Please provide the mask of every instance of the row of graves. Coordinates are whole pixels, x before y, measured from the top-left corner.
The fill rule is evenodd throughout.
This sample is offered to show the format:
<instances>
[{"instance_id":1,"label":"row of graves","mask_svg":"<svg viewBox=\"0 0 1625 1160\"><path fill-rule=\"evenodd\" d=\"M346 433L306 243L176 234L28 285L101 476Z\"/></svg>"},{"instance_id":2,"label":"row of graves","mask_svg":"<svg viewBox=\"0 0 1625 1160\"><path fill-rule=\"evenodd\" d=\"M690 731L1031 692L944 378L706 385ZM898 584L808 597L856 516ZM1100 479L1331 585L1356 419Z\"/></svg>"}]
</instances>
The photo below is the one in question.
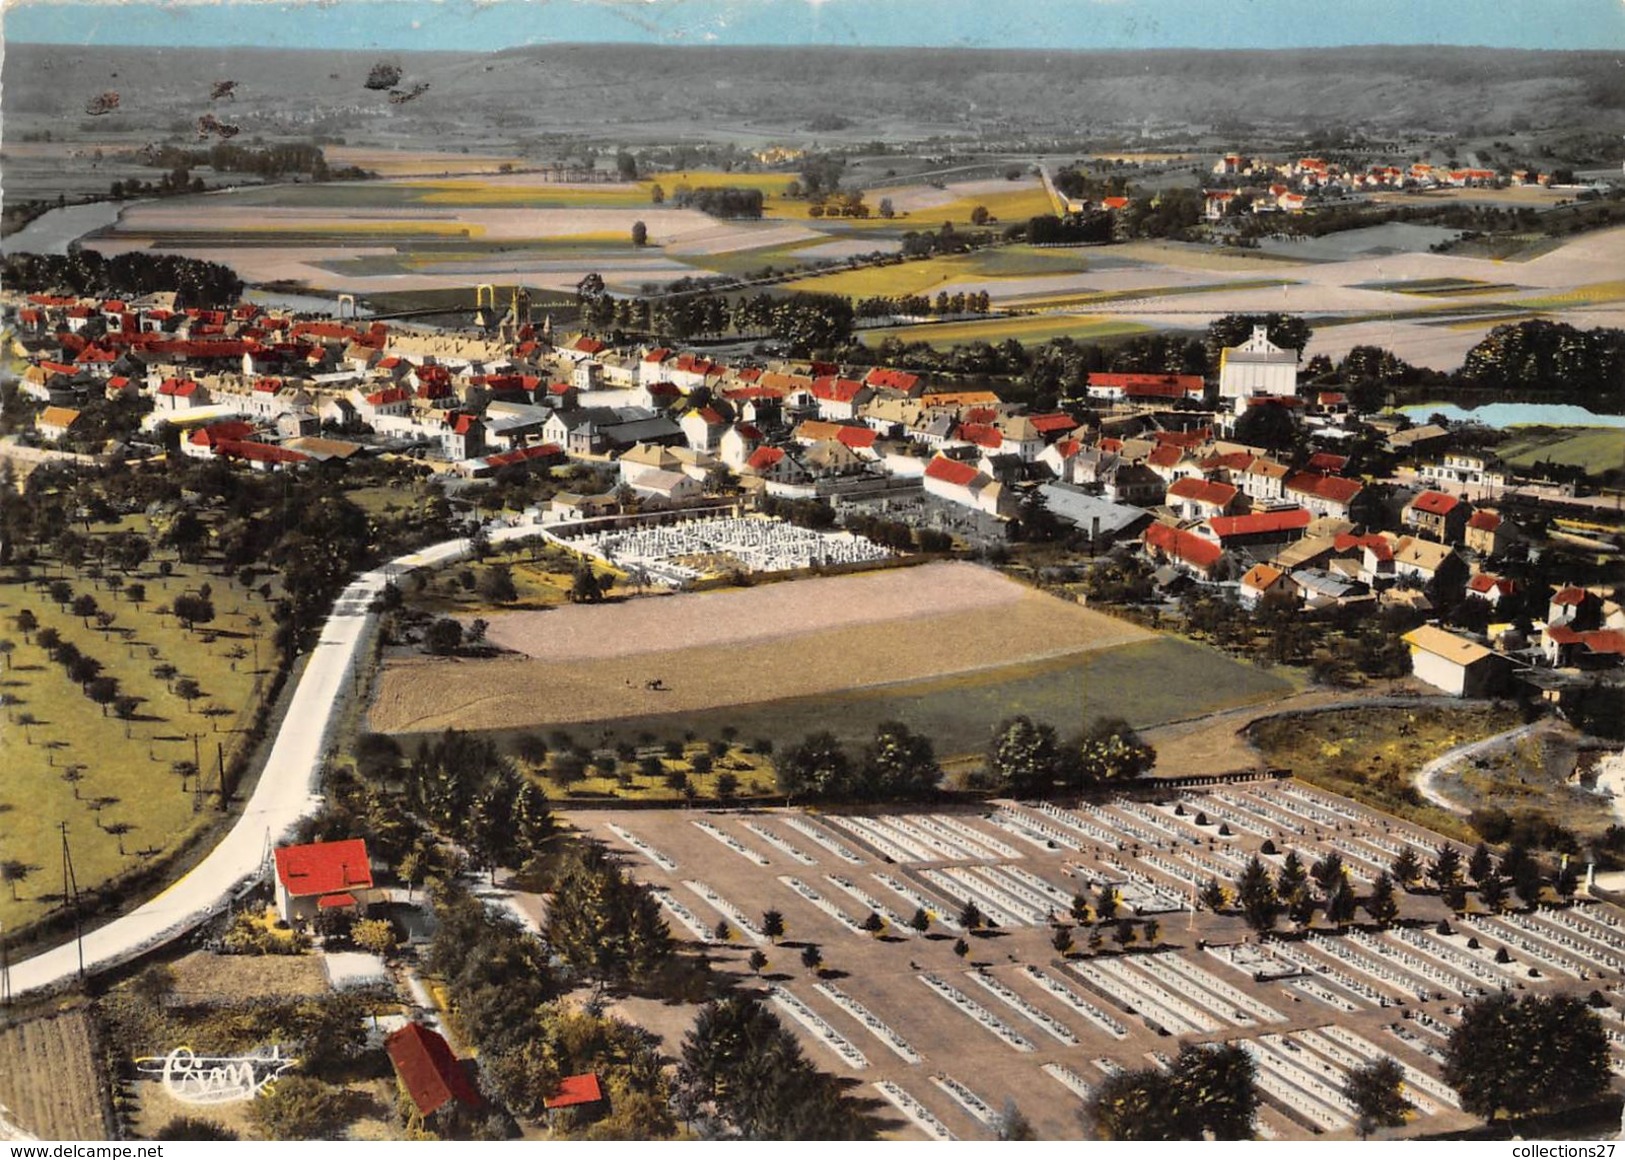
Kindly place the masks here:
<instances>
[{"instance_id":1,"label":"row of graves","mask_svg":"<svg viewBox=\"0 0 1625 1160\"><path fill-rule=\"evenodd\" d=\"M683 588L702 578L733 573L775 573L868 564L890 558L892 551L852 532L823 532L805 528L772 517L720 515L683 518L666 522L580 532L563 541L571 548L603 560L624 571L670 587Z\"/></svg>"},{"instance_id":2,"label":"row of graves","mask_svg":"<svg viewBox=\"0 0 1625 1160\"><path fill-rule=\"evenodd\" d=\"M1407 1131L1447 1131L1474 1123L1439 1076L1445 1045L1467 1002L1496 990L1601 993L1615 1071L1625 1076L1625 928L1614 908L1589 898L1532 912L1454 916L1434 893L1400 894L1399 921L1384 929L1367 922L1332 929L1319 917L1299 936L1286 926L1262 941L1236 914L1199 904L1200 885L1214 879L1231 888L1255 853L1274 874L1293 850L1307 867L1336 852L1360 896L1407 845L1427 862L1443 838L1290 779L1217 784L1156 799L1059 804L1000 801L979 809L865 814L787 810L595 814L577 819L655 890L674 931L745 974L747 954L760 949L768 961L741 982L758 988L821 1066L868 1086L892 1107L906 1137L990 1139L1007 1101L1014 1100L1045 1139L1080 1136L1078 1113L1096 1084L1121 1070L1168 1066L1183 1043L1240 1043L1257 1062L1261 1138L1351 1137L1357 1113L1341 1093L1347 1072L1385 1055L1399 1062L1415 1112ZM1072 915L1076 895L1095 903L1106 886L1121 900L1116 916Z\"/></svg>"}]
</instances>

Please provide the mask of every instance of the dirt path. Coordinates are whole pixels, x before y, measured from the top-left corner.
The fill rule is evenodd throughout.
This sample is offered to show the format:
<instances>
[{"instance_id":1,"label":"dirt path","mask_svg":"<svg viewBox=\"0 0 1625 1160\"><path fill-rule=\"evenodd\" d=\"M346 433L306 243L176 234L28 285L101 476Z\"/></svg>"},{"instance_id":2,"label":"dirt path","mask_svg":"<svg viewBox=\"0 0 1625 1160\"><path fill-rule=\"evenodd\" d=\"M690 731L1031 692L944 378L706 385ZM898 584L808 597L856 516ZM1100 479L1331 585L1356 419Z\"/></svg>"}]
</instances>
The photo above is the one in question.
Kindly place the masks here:
<instances>
[{"instance_id":1,"label":"dirt path","mask_svg":"<svg viewBox=\"0 0 1625 1160\"><path fill-rule=\"evenodd\" d=\"M1426 764L1418 772L1415 785L1423 797L1434 805L1464 816L1470 812L1468 807L1458 803L1441 792L1437 784L1440 775L1458 762L1470 759L1504 745L1513 744L1534 733L1543 722L1538 721L1453 748Z\"/></svg>"},{"instance_id":2,"label":"dirt path","mask_svg":"<svg viewBox=\"0 0 1625 1160\"><path fill-rule=\"evenodd\" d=\"M1157 773L1169 776L1197 776L1263 768L1261 756L1242 734L1256 721L1283 714L1390 706L1409 706L1436 698L1399 695L1378 687L1365 695L1352 696L1344 690L1310 689L1271 704L1243 706L1141 730L1143 736L1158 752Z\"/></svg>"}]
</instances>

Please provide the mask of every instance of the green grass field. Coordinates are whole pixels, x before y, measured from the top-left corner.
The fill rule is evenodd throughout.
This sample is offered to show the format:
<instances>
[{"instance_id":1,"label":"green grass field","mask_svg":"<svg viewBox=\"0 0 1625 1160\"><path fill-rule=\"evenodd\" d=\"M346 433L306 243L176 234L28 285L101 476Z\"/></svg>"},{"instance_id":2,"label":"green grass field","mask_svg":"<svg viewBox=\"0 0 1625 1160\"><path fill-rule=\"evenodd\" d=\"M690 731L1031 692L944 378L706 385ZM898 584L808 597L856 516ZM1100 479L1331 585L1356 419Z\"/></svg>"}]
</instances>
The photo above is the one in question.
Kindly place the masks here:
<instances>
[{"instance_id":1,"label":"green grass field","mask_svg":"<svg viewBox=\"0 0 1625 1160\"><path fill-rule=\"evenodd\" d=\"M996 344L1008 338L1014 338L1025 343L1040 343L1059 336L1093 341L1143 334L1151 328L1135 322L1095 315L1047 314L873 329L859 332L865 345L874 346L889 338L896 338L904 342L925 342L934 348L944 350L956 345L980 341Z\"/></svg>"},{"instance_id":2,"label":"green grass field","mask_svg":"<svg viewBox=\"0 0 1625 1160\"><path fill-rule=\"evenodd\" d=\"M1074 273L1087 269L1089 263L1074 250L1040 250L1026 246L990 247L965 255L911 260L891 265L815 275L787 284L790 289L835 293L856 297L926 293L956 282L1008 279Z\"/></svg>"},{"instance_id":3,"label":"green grass field","mask_svg":"<svg viewBox=\"0 0 1625 1160\"><path fill-rule=\"evenodd\" d=\"M649 715L571 725L566 728L580 741L636 741L648 734L656 739L717 738L730 726L744 743L766 738L779 748L796 743L808 733L827 729L855 748L867 742L880 722L897 719L932 738L940 759L982 754L993 729L1005 718L1020 713L1054 724L1064 737L1098 716L1121 716L1142 727L1285 696L1294 688L1286 678L1230 658L1217 650L1169 636L1113 648L941 678L856 690L841 694L777 700L690 713ZM494 730L489 734L510 747L518 735L532 730Z\"/></svg>"},{"instance_id":4,"label":"green grass field","mask_svg":"<svg viewBox=\"0 0 1625 1160\"><path fill-rule=\"evenodd\" d=\"M1497 454L1510 466L1526 469L1539 461L1582 467L1588 474L1599 474L1603 471L1625 469L1625 428L1517 428L1511 439L1497 448Z\"/></svg>"},{"instance_id":5,"label":"green grass field","mask_svg":"<svg viewBox=\"0 0 1625 1160\"><path fill-rule=\"evenodd\" d=\"M269 638L274 627L268 605L226 578L183 563L165 580L151 561L128 581L146 584L146 599L139 605L83 576L68 576L76 594L88 594L117 618L106 632L57 606L45 591L14 581L0 583L0 634L16 645L3 679L8 718L0 739L0 857L32 868L13 899L9 889L0 892L0 921L12 932L45 915L53 904L39 896L61 891L59 823L67 821L78 885L84 890L172 853L192 834L213 821L211 805L194 815L193 800L171 765L196 755L213 778L219 743L228 766L258 703L259 691L274 659ZM142 698L129 725L87 698L37 642L26 643L13 618L24 608L104 666L102 674L119 679L120 692ZM173 616L159 614L176 596L209 583L216 619L188 633ZM189 704L151 670L166 662L199 684L202 695ZM83 776L75 783L63 777L73 766ZM130 826L123 837L102 827Z\"/></svg>"}]
</instances>

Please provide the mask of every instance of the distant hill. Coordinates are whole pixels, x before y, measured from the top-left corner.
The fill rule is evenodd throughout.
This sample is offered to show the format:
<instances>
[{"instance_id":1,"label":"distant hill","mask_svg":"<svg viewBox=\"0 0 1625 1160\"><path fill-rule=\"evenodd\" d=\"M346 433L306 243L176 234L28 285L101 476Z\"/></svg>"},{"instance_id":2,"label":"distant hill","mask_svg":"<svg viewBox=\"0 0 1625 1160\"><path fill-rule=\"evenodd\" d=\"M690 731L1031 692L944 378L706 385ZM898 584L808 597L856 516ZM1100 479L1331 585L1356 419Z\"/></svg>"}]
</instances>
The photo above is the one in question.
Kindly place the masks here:
<instances>
[{"instance_id":1,"label":"distant hill","mask_svg":"<svg viewBox=\"0 0 1625 1160\"><path fill-rule=\"evenodd\" d=\"M847 139L1019 134L1078 136L1161 126L1222 126L1227 132L1337 126L1386 132L1414 129L1483 134L1510 128L1578 128L1607 133L1625 128L1625 74L1614 54L1419 47L1275 51L1044 52L1040 51L552 45L489 54L391 53L381 58L401 66L403 88L427 81L423 96L401 105L362 84L380 55L316 50L100 48L9 43L3 70L6 138L64 123L95 134L187 134L198 115L209 110L242 127L243 137L329 134L367 145L404 140L486 150L567 133L626 138L814 136L808 126L850 123L840 135ZM83 116L84 103L108 88L121 92L119 112L98 119ZM237 101L209 101L211 80L237 79Z\"/></svg>"}]
</instances>

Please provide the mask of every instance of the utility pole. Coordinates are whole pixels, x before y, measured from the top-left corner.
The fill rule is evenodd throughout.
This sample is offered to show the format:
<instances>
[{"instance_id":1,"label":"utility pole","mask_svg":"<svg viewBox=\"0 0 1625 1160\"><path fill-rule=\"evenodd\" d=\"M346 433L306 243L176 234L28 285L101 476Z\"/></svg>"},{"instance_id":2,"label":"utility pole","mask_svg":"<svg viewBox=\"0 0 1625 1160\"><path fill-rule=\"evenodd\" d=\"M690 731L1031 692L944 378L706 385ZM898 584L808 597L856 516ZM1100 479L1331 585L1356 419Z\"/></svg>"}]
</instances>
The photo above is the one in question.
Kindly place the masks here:
<instances>
[{"instance_id":1,"label":"utility pole","mask_svg":"<svg viewBox=\"0 0 1625 1160\"><path fill-rule=\"evenodd\" d=\"M76 880L68 837L68 823L64 821L59 823L62 842L63 895L65 903L72 903L78 961L78 975L81 981L84 977L83 931Z\"/></svg>"},{"instance_id":2,"label":"utility pole","mask_svg":"<svg viewBox=\"0 0 1625 1160\"><path fill-rule=\"evenodd\" d=\"M11 999L11 989L9 971L9 950L5 936L3 923L0 923L0 1007L6 1007L10 1005Z\"/></svg>"}]
</instances>

